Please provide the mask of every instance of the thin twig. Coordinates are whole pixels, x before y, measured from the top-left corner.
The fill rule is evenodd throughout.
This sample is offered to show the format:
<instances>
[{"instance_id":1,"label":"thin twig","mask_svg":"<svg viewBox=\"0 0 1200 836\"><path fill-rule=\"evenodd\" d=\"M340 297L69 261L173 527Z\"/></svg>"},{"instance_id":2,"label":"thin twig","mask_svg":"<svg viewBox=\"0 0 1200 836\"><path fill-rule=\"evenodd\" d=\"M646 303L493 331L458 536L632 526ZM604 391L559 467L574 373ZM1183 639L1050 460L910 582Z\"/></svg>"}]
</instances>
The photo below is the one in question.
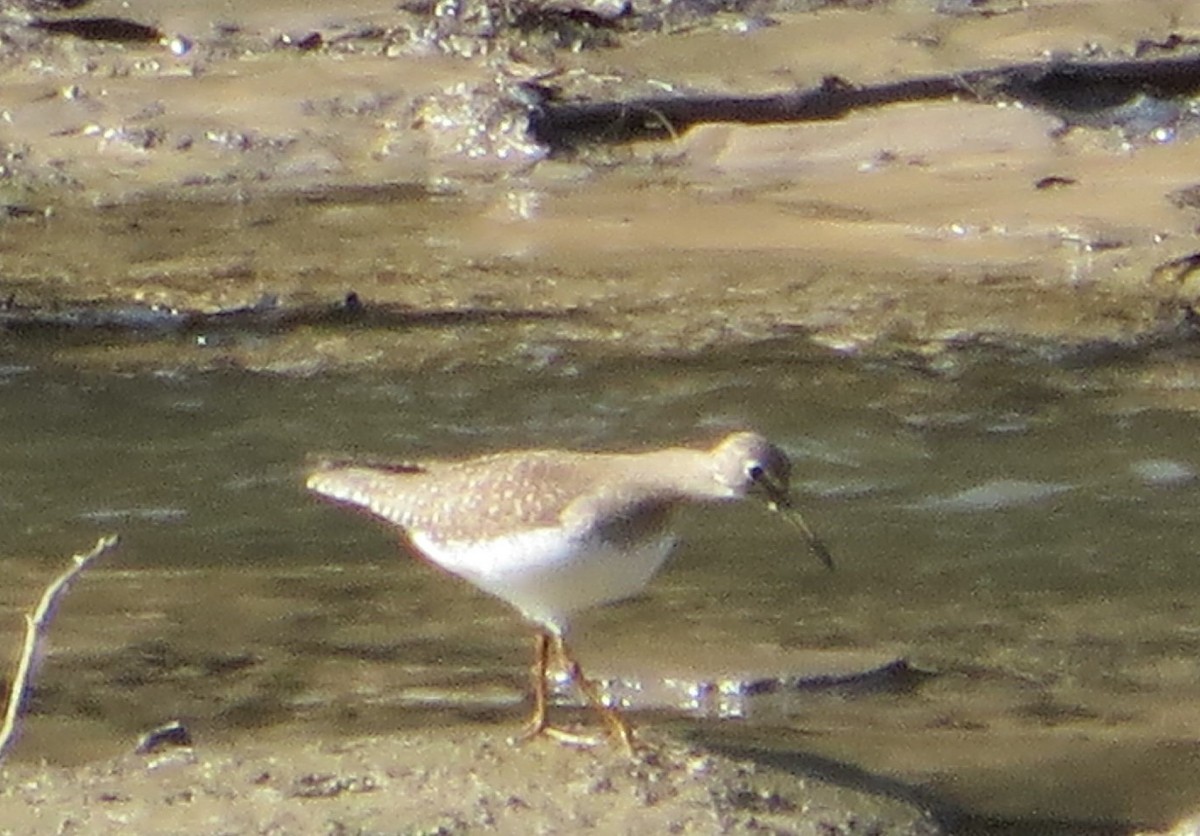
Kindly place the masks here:
<instances>
[{"instance_id":1,"label":"thin twig","mask_svg":"<svg viewBox=\"0 0 1200 836\"><path fill-rule=\"evenodd\" d=\"M39 651L58 604L76 578L88 565L113 549L119 542L117 535L108 535L99 539L93 549L87 553L74 555L72 566L58 577L47 587L34 611L26 615L26 632L23 646L9 694L3 725L0 729L0 762L8 754L18 734L20 714L26 700L34 672L41 655Z\"/></svg>"}]
</instances>

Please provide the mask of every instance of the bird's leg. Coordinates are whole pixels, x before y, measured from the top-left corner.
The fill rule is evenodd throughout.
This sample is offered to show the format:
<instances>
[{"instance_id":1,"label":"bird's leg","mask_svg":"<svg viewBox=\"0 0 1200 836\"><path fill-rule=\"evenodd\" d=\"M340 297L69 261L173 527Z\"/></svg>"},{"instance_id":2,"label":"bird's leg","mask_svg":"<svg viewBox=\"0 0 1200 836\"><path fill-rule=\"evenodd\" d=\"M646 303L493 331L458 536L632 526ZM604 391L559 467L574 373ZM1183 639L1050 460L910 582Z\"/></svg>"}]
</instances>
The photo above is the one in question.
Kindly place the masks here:
<instances>
[{"instance_id":1,"label":"bird's leg","mask_svg":"<svg viewBox=\"0 0 1200 836\"><path fill-rule=\"evenodd\" d=\"M619 714L603 702L596 684L584 675L580 665L571 655L561 634L539 630L535 636L534 647L534 662L531 668L534 700L533 714L515 742L523 742L541 735L575 746L592 746L599 742L596 737L576 733L551 725L547 720L548 698L547 675L549 666L550 646L553 641L555 654L569 677L577 686L591 705L601 716L611 736L617 739L630 755L634 752L634 742L632 730Z\"/></svg>"},{"instance_id":2,"label":"bird's leg","mask_svg":"<svg viewBox=\"0 0 1200 836\"><path fill-rule=\"evenodd\" d=\"M558 650L560 641L545 630L540 630L535 634L534 649L534 662L531 669L533 684L534 706L532 716L514 742L524 742L541 735L572 745L583 746L595 745L596 739L590 736L577 734L551 725L548 720L547 713L549 703L547 681L551 641L555 641L556 653L562 653Z\"/></svg>"},{"instance_id":3,"label":"bird's leg","mask_svg":"<svg viewBox=\"0 0 1200 836\"><path fill-rule=\"evenodd\" d=\"M555 641L556 653L559 653L560 641L545 630L539 630L535 636L535 656L532 668L534 707L532 716L514 742L521 743L543 734L560 742L578 746L590 746L596 744L596 739L590 736L582 735L550 725L547 718L548 700L547 674L549 666L550 646L551 641Z\"/></svg>"},{"instance_id":4,"label":"bird's leg","mask_svg":"<svg viewBox=\"0 0 1200 836\"><path fill-rule=\"evenodd\" d=\"M533 714L517 739L521 741L527 740L546 732L548 726L547 719L547 689L546 678L549 656L550 635L545 631L539 629L534 638L534 662L531 669L534 700Z\"/></svg>"},{"instance_id":5,"label":"bird's leg","mask_svg":"<svg viewBox=\"0 0 1200 836\"><path fill-rule=\"evenodd\" d=\"M549 638L554 644L556 654L569 677L577 686L591 705L600 715L611 737L615 738L630 755L634 754L635 743L632 729L616 710L604 703L596 683L584 676L581 667L571 654L561 633L555 632ZM553 734L560 739L565 739L557 734Z\"/></svg>"}]
</instances>

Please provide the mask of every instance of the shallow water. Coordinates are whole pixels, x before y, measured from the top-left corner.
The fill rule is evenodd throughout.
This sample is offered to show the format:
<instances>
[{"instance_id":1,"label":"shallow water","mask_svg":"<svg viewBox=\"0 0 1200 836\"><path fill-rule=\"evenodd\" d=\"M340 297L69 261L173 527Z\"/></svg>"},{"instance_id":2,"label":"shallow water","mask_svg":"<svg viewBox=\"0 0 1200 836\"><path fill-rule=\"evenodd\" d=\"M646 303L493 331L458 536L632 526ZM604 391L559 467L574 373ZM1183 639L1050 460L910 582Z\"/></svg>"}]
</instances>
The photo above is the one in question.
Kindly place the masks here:
<instances>
[{"instance_id":1,"label":"shallow water","mask_svg":"<svg viewBox=\"0 0 1200 836\"><path fill-rule=\"evenodd\" d=\"M141 731L179 717L202 745L295 736L339 739L465 721L500 739L522 720L528 631L506 608L401 555L386 528L316 501L301 488L309 454L462 455L513 446L627 447L709 438L732 426L755 426L796 457L798 503L835 550L838 572L825 574L785 525L749 505L684 514L682 547L642 598L581 618L577 649L590 670L617 677L681 666L716 669L813 650L869 661L902 657L935 676L908 694L775 694L738 705L745 718L714 720L658 708L637 718L721 745L774 748L791 767L892 780L1016 832L1109 832L1172 821L1200 805L1195 516L1200 378L1192 348L1150 348L1195 301L1194 138L1139 144L1104 128L1059 133L1047 113L949 102L881 109L823 123L766 127L704 126L672 142L619 150L615 168L523 159L506 180L464 158L454 136L412 129L414 102L456 84L490 85L494 62L378 49L373 42L302 56L272 47L280 34L395 26L397 10L343 3L335 12L279 0L230 9L224 2L179 6L98 0L94 13L127 15L196 41L178 61L160 48L33 40L10 51L0 101L10 145L3 202L28 210L0 223L1 307L54 312L94 300L146 321L146 332L0 333L0 646L16 649L21 614L70 554L115 531L124 545L78 584L61 611L17 759L75 763L124 751ZM726 28L627 36L619 48L520 58L552 81L580 70L642 88L769 94L839 77L857 85L1081 54L1121 55L1195 29L1196 4L1122 2L978 4L980 15L942 13L957 5L905 1L780 14L778 24L741 34ZM151 306L212 313L277 299L283 307L331 305L349 292L415 316L392 326L155 330ZM944 348L980 340L1051 347L1026 353Z\"/></svg>"},{"instance_id":2,"label":"shallow water","mask_svg":"<svg viewBox=\"0 0 1200 836\"><path fill-rule=\"evenodd\" d=\"M32 345L8 353L0 390L0 549L12 582L3 589L6 646L15 647L20 612L68 556L107 531L122 534L123 547L75 587L57 622L30 723L16 757L71 762L119 751L147 727L179 717L204 741L296 733L342 736L433 722L480 722L499 737L521 721L528 632L506 608L398 554L386 528L309 498L301 486L307 455L324 452L420 458L521 446L626 447L712 437L731 426L752 425L781 443L797 460L797 501L835 550L839 570L825 574L788 529L749 504L682 516L683 545L643 598L581 618L578 651L614 672L653 664L664 648L703 649L715 664L746 650L815 648L902 657L939 675L910 695L820 696L762 702L741 721L687 721L693 732L736 745L763 741L803 757L826 758L929 790L941 801L1002 818L1162 823L1190 809L1197 795L1200 572L1194 560L1198 417L1181 397L1186 356L1160 358L1177 376L1166 398L1147 391L1151 367L1093 366L964 352L940 369L841 358L784 342L699 360L467 366L441 374L396 371L299 379L237 372L116 375L64 369Z\"/></svg>"}]
</instances>

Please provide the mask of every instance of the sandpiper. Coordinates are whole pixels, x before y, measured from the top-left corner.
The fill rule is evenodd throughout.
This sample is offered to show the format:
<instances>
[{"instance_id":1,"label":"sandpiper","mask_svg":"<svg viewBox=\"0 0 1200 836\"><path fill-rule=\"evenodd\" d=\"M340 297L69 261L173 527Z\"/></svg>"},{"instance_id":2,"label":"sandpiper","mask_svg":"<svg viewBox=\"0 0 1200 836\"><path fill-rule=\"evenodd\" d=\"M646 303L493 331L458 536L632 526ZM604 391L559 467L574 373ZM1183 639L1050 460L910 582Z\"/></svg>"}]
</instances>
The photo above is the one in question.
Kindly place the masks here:
<instances>
[{"instance_id":1,"label":"sandpiper","mask_svg":"<svg viewBox=\"0 0 1200 836\"><path fill-rule=\"evenodd\" d=\"M583 746L596 740L549 724L547 717L547 675L551 653L601 717L610 735L627 749L633 750L633 733L624 719L604 702L595 683L586 677L565 643L570 617L585 608L627 598L640 592L663 563L676 541L670 526L673 511L682 503L726 501L758 496L802 531L816 555L832 569L831 555L792 506L789 494L790 461L780 449L755 432L732 433L710 449L670 448L638 453L590 453L545 449L509 451L472 459L395 464L326 463L308 478L307 487L325 497L365 509L400 528L411 551L516 607L536 628L532 716L519 739L543 735Z\"/></svg>"}]
</instances>

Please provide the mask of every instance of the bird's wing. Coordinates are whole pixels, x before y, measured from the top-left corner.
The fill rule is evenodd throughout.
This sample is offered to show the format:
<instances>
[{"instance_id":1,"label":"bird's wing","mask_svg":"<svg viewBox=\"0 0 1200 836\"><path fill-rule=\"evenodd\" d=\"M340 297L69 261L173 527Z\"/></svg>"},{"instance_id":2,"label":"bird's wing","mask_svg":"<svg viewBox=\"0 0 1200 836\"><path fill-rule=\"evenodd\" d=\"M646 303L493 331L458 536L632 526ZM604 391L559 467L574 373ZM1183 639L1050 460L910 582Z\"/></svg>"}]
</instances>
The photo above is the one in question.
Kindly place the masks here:
<instances>
[{"instance_id":1,"label":"bird's wing","mask_svg":"<svg viewBox=\"0 0 1200 836\"><path fill-rule=\"evenodd\" d=\"M579 465L579 458L561 454L546 456L524 454L499 456L460 462L437 462L419 465L379 466L335 466L319 469L308 478L307 488L326 497L363 508L396 525L442 541L477 539L491 532L562 526L575 499L594 490L591 467Z\"/></svg>"}]
</instances>

